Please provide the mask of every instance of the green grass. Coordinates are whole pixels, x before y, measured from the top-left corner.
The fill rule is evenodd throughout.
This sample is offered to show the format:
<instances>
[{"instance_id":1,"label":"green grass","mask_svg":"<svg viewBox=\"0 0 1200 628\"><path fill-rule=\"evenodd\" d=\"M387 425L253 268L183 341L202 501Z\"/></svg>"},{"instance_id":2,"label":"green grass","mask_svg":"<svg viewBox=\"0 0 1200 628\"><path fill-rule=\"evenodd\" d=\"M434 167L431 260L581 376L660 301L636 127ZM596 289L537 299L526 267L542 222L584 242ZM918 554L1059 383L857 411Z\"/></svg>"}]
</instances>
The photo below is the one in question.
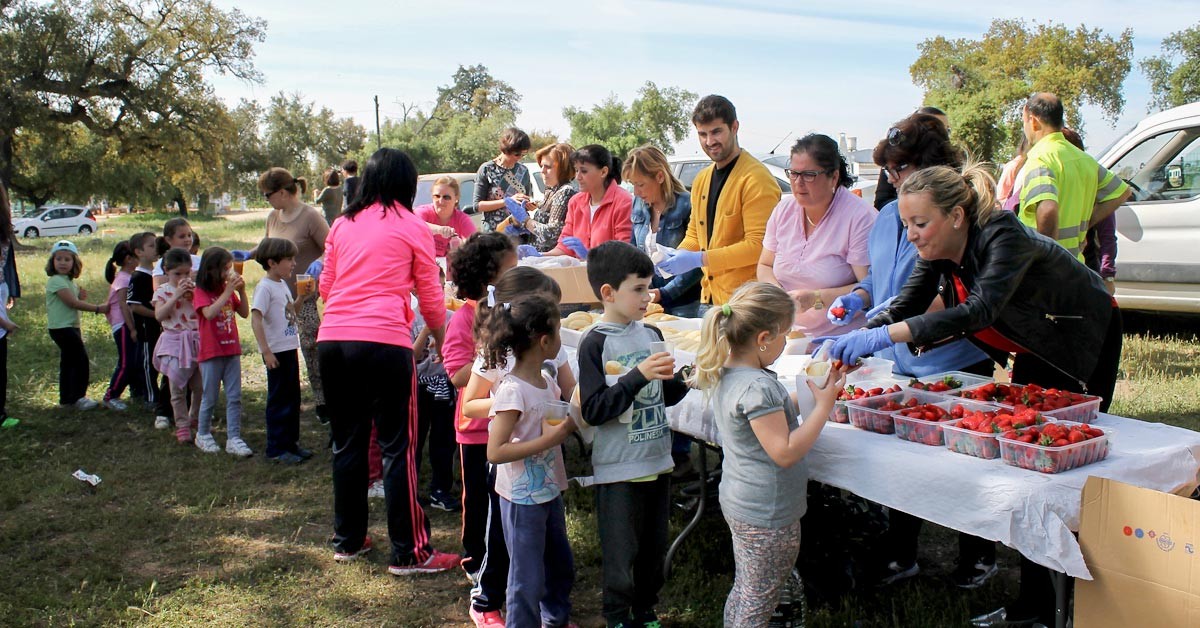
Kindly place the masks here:
<instances>
[{"instance_id":1,"label":"green grass","mask_svg":"<svg viewBox=\"0 0 1200 628\"><path fill-rule=\"evenodd\" d=\"M307 392L302 420L302 440L318 453L314 461L296 468L273 467L257 456L246 461L177 446L169 432L154 430L148 412L69 412L57 408L57 350L45 332L43 268L51 240L28 241L36 250L18 254L25 296L10 313L22 329L10 340L8 409L21 425L0 432L0 572L10 574L0 592L0 623L7 625L162 625L467 626L468 585L459 572L403 580L386 576L385 552L376 552L363 564L340 566L331 562L331 494L327 431L316 423ZM810 609L809 626L959 626L969 614L990 609L1015 591L1017 556L1009 550L1001 551L1002 575L977 591L961 593L942 578L953 568L954 532L927 525L921 547L922 577L890 589L853 595L836 604ZM1200 430L1200 351L1189 320L1130 317L1115 412ZM658 607L667 626L717 626L733 572L728 533L721 517L707 517L684 545ZM600 557L590 491L574 490L567 494L569 532L579 572L574 597L577 620L586 626L600 625ZM253 448L262 449L265 378L248 323L242 320L245 436ZM90 396L100 398L114 363L114 349L102 316L83 314L84 333L92 364ZM263 221L192 220L204 244L249 249L262 235ZM106 292L101 269L118 237L77 238L86 266L81 282L95 302ZM431 510L435 547L458 551L459 516ZM165 214L115 218L100 224L123 237L140 230L159 231ZM101 475L104 481L94 492L69 476L77 467ZM371 533L380 540L387 537L378 502L371 516ZM263 273L250 263L246 266L250 290ZM685 512L674 511L672 533L685 524Z\"/></svg>"}]
</instances>

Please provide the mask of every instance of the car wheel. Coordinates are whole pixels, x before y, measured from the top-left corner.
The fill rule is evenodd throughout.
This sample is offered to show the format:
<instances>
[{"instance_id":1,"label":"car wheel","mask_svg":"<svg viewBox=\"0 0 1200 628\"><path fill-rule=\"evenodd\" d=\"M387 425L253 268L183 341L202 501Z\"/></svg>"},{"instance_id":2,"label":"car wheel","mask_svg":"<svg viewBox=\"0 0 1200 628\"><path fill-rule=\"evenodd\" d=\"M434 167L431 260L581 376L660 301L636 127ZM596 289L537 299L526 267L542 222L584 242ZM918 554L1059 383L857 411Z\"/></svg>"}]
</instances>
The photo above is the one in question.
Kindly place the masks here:
<instances>
[{"instance_id":1,"label":"car wheel","mask_svg":"<svg viewBox=\"0 0 1200 628\"><path fill-rule=\"evenodd\" d=\"M84 235L92 233L93 230L91 226L86 224L80 226L79 230L79 234Z\"/></svg>"},{"instance_id":2,"label":"car wheel","mask_svg":"<svg viewBox=\"0 0 1200 628\"><path fill-rule=\"evenodd\" d=\"M23 237L30 238L34 238L39 236L39 233L37 229L33 227L29 227L23 232Z\"/></svg>"}]
</instances>

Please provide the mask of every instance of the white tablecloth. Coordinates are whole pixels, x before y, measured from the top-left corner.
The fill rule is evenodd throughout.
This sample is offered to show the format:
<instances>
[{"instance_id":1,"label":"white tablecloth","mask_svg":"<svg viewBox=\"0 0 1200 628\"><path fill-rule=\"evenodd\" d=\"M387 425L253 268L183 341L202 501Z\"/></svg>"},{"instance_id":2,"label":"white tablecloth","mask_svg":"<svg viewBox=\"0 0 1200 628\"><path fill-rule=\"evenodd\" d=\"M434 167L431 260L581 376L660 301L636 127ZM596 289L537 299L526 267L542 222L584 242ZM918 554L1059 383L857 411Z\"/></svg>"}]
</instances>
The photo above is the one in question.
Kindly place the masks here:
<instances>
[{"instance_id":1,"label":"white tablecloth","mask_svg":"<svg viewBox=\"0 0 1200 628\"><path fill-rule=\"evenodd\" d=\"M811 478L947 527L1004 543L1035 562L1077 578L1092 579L1074 534L1079 524L1081 490L1088 476L1098 476L1164 492L1190 493L1200 480L1200 433L1181 428L1102 414L1093 424L1114 431L1107 459L1059 474L1045 474L1009 466L999 459L985 460L864 430L830 422L806 458ZM668 411L671 428L719 445L720 440L710 413L705 411L702 395L695 390L678 406Z\"/></svg>"}]
</instances>

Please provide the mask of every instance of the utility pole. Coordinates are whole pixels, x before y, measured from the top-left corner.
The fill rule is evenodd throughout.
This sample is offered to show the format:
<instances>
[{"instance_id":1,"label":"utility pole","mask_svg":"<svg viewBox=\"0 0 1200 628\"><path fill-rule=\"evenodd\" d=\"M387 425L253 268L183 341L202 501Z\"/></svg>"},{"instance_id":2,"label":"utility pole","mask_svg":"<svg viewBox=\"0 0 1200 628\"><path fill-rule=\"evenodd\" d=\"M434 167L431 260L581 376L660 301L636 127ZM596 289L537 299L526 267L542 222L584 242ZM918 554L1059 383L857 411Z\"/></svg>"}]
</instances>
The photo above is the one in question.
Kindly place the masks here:
<instances>
[{"instance_id":1,"label":"utility pole","mask_svg":"<svg viewBox=\"0 0 1200 628\"><path fill-rule=\"evenodd\" d=\"M376 94L374 97L375 113L376 131L376 135L377 151L381 146L380 119L379 116L379 99Z\"/></svg>"}]
</instances>

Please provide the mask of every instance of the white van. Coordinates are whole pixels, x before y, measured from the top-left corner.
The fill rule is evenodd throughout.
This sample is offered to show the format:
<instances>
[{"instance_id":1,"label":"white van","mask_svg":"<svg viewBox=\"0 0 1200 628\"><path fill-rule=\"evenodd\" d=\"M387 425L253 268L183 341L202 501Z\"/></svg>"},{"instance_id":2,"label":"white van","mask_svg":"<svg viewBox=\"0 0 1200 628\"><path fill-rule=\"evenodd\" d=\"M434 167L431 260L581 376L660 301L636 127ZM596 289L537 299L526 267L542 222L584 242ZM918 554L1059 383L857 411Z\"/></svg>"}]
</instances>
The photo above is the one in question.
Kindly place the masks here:
<instances>
[{"instance_id":1,"label":"white van","mask_svg":"<svg viewBox=\"0 0 1200 628\"><path fill-rule=\"evenodd\" d=\"M1099 162L1129 183L1133 190L1130 200L1117 210L1117 299L1122 308L1163 311L1200 312L1200 101L1159 113L1146 118L1101 153Z\"/></svg>"}]
</instances>

